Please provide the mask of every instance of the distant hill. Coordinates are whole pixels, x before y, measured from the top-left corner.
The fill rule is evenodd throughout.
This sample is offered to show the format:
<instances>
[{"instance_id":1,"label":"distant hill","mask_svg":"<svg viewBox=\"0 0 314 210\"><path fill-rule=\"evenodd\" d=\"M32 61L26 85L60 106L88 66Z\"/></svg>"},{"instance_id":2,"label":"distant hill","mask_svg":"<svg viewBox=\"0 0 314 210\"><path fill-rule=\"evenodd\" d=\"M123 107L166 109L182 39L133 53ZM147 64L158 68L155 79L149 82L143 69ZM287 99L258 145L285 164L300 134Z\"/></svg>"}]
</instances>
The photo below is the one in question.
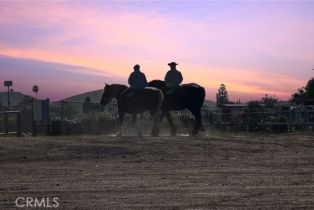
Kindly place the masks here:
<instances>
[{"instance_id":1,"label":"distant hill","mask_svg":"<svg viewBox=\"0 0 314 210\"><path fill-rule=\"evenodd\" d=\"M11 92L9 93L10 99L10 105L14 106L17 105L22 102L25 97L30 97L32 96L25 95L19 92ZM7 92L0 92L0 103L4 106L8 105L7 104Z\"/></svg>"},{"instance_id":2,"label":"distant hill","mask_svg":"<svg viewBox=\"0 0 314 210\"><path fill-rule=\"evenodd\" d=\"M103 89L99 89L101 90L97 90L84 93L72 96L65 99L64 100L64 101L73 102L84 102L84 101L86 97L90 97L92 103L96 103L100 102L101 96L102 98Z\"/></svg>"}]
</instances>

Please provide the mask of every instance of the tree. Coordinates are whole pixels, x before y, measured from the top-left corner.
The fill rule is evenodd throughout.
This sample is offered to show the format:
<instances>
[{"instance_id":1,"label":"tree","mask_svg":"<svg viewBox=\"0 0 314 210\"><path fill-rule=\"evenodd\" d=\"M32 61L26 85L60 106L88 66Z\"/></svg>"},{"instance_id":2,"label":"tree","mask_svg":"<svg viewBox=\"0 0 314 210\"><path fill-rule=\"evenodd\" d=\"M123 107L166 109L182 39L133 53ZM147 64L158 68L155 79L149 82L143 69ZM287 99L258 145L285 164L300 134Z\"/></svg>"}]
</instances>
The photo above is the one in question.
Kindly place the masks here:
<instances>
[{"instance_id":1,"label":"tree","mask_svg":"<svg viewBox=\"0 0 314 210\"><path fill-rule=\"evenodd\" d=\"M36 100L37 98L37 94L39 90L39 87L36 85L34 85L32 89L36 96Z\"/></svg>"},{"instance_id":2,"label":"tree","mask_svg":"<svg viewBox=\"0 0 314 210\"><path fill-rule=\"evenodd\" d=\"M227 103L229 103L229 99L227 90L225 85L223 84L221 84L216 95L216 105L218 106L222 106Z\"/></svg>"},{"instance_id":3,"label":"tree","mask_svg":"<svg viewBox=\"0 0 314 210\"><path fill-rule=\"evenodd\" d=\"M291 95L291 97L290 101L297 104L300 104L300 102L305 100L306 98L306 92L305 87L301 87L303 88L299 88L295 93Z\"/></svg>"},{"instance_id":4,"label":"tree","mask_svg":"<svg viewBox=\"0 0 314 210\"><path fill-rule=\"evenodd\" d=\"M314 78L310 79L312 80L309 80L306 86L298 89L296 93L292 94L290 101L297 104L304 104L313 105L314 103Z\"/></svg>"},{"instance_id":5,"label":"tree","mask_svg":"<svg viewBox=\"0 0 314 210\"><path fill-rule=\"evenodd\" d=\"M278 103L278 98L275 96L269 96L268 94L264 94L266 95L260 100L265 104L266 107L273 107L274 105L274 104Z\"/></svg>"},{"instance_id":6,"label":"tree","mask_svg":"<svg viewBox=\"0 0 314 210\"><path fill-rule=\"evenodd\" d=\"M253 100L252 101L248 101L247 104L247 106L249 110L254 110L252 111L256 112L256 110L260 110L262 107L259 101Z\"/></svg>"},{"instance_id":7,"label":"tree","mask_svg":"<svg viewBox=\"0 0 314 210\"><path fill-rule=\"evenodd\" d=\"M313 99L314 99L314 78L310 79L312 80L309 80L305 88L307 97Z\"/></svg>"}]
</instances>

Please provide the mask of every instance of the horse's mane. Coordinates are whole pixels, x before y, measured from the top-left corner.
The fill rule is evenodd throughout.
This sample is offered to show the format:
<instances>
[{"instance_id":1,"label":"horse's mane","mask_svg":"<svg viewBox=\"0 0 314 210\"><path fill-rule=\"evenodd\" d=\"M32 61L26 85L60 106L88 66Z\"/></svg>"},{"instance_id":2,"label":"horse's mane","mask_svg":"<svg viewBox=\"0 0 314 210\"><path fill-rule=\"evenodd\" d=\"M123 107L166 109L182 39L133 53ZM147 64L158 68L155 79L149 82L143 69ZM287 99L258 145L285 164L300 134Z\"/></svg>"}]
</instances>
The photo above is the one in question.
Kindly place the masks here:
<instances>
[{"instance_id":1,"label":"horse's mane","mask_svg":"<svg viewBox=\"0 0 314 210\"><path fill-rule=\"evenodd\" d=\"M127 87L128 86L123 84L119 84L113 83L115 84L111 84L111 86L123 87Z\"/></svg>"},{"instance_id":2,"label":"horse's mane","mask_svg":"<svg viewBox=\"0 0 314 210\"><path fill-rule=\"evenodd\" d=\"M109 86L114 87L120 89L126 89L129 88L125 85L121 84L112 84Z\"/></svg>"}]
</instances>

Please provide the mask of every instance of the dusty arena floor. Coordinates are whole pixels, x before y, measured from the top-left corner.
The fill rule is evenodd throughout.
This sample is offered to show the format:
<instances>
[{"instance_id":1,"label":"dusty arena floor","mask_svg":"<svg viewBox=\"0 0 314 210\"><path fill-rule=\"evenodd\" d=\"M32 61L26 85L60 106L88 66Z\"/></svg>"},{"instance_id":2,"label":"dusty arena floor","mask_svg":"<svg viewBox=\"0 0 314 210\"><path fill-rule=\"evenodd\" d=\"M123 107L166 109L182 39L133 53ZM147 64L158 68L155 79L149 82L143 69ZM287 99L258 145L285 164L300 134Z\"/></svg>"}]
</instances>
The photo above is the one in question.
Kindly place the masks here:
<instances>
[{"instance_id":1,"label":"dusty arena floor","mask_svg":"<svg viewBox=\"0 0 314 210\"><path fill-rule=\"evenodd\" d=\"M13 137L0 137L0 209L18 209L15 203L18 197L18 205L26 205L26 198L58 198L58 209L314 209L314 139L313 134L304 134L261 135L257 137L245 134L235 135L217 134L206 137L167 137L151 138L94 136L32 137L17 138Z\"/></svg>"}]
</instances>

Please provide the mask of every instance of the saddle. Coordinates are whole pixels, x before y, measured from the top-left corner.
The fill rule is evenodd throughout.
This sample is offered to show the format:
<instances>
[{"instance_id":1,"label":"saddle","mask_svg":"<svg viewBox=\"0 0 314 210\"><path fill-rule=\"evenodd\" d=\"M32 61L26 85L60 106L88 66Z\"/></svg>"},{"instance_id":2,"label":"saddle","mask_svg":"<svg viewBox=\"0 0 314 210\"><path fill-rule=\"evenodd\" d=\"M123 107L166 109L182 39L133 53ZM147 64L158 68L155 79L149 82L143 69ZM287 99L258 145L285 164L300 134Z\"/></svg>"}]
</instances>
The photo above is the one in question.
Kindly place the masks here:
<instances>
[{"instance_id":1,"label":"saddle","mask_svg":"<svg viewBox=\"0 0 314 210\"><path fill-rule=\"evenodd\" d=\"M144 87L146 88L139 89L135 89L129 88L125 90L122 94L123 94L125 99L128 99L143 91L148 88L150 87Z\"/></svg>"},{"instance_id":2,"label":"saddle","mask_svg":"<svg viewBox=\"0 0 314 210\"><path fill-rule=\"evenodd\" d=\"M178 86L178 87L171 88L167 87L164 87L163 91L165 95L169 96L170 95L172 94L182 86Z\"/></svg>"}]
</instances>

